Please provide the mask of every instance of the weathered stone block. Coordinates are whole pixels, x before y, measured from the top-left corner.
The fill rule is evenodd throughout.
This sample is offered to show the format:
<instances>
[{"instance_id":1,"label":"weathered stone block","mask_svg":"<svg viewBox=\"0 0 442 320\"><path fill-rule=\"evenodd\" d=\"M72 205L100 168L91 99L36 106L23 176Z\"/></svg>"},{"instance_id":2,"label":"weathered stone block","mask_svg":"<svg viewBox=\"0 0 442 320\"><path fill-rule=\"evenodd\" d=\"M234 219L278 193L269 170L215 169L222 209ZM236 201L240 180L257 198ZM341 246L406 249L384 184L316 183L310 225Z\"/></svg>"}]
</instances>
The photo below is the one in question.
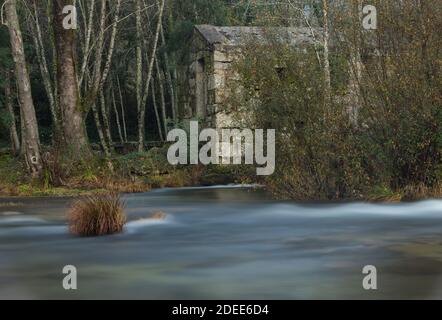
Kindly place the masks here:
<instances>
[{"instance_id":1,"label":"weathered stone block","mask_svg":"<svg viewBox=\"0 0 442 320\"><path fill-rule=\"evenodd\" d=\"M208 77L208 90L222 90L225 84L225 79L224 74L215 73Z\"/></svg>"},{"instance_id":2,"label":"weathered stone block","mask_svg":"<svg viewBox=\"0 0 442 320\"><path fill-rule=\"evenodd\" d=\"M224 103L225 99L225 94L223 92L217 91L215 95L215 104L220 104Z\"/></svg>"},{"instance_id":3,"label":"weathered stone block","mask_svg":"<svg viewBox=\"0 0 442 320\"><path fill-rule=\"evenodd\" d=\"M230 62L223 62L215 61L214 64L214 70L228 70L232 68L232 63Z\"/></svg>"},{"instance_id":4,"label":"weathered stone block","mask_svg":"<svg viewBox=\"0 0 442 320\"><path fill-rule=\"evenodd\" d=\"M214 62L232 62L232 60L227 53L220 51L214 51L213 56L214 58Z\"/></svg>"}]
</instances>

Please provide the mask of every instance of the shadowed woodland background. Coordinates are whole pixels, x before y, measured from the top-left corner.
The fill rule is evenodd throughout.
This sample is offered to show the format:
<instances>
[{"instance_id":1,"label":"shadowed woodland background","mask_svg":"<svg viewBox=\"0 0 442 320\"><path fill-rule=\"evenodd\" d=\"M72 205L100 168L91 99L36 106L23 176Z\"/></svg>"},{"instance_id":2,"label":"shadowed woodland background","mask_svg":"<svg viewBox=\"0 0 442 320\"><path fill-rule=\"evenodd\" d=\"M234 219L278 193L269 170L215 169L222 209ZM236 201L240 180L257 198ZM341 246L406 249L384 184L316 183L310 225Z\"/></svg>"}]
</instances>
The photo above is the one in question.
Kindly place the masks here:
<instances>
[{"instance_id":1,"label":"shadowed woodland background","mask_svg":"<svg viewBox=\"0 0 442 320\"><path fill-rule=\"evenodd\" d=\"M400 200L440 196L441 133L441 53L442 3L437 0L372 1L304 0L263 1L251 0L201 0L191 1L169 0L77 0L78 30L61 29L60 8L74 2L66 0L10 0L3 4L3 20L7 25L0 26L0 94L1 192L7 194L33 194L58 188L77 189L115 189L127 191L143 191L153 186L182 185L235 181L264 183L278 197L300 199L322 199L363 198ZM315 45L301 50L274 41L264 47L258 43L246 43L242 52L243 58L234 66L240 76L232 81L232 91L227 109L237 115L238 126L277 129L277 172L266 180L259 180L245 168L201 167L177 168L169 166L165 157L167 145L161 143L171 128L185 126L183 100L187 93L182 82L189 63L190 39L196 23L230 26L246 25L320 28L324 32ZM364 30L362 9L368 3L377 8L378 30ZM21 28L22 52L18 41L11 41L11 34L17 35L17 28ZM28 77L32 95L26 95L26 77ZM130 141L133 149L119 150ZM154 148L149 147L149 142L155 141Z\"/></svg>"}]
</instances>

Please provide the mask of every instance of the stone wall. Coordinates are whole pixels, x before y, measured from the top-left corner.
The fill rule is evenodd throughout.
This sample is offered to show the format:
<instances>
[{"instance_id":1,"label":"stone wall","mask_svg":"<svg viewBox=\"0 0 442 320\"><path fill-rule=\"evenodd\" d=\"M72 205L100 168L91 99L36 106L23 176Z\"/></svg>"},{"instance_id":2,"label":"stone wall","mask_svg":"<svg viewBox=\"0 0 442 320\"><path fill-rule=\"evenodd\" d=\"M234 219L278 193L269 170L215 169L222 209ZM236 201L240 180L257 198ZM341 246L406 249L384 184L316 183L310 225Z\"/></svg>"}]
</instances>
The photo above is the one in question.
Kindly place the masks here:
<instances>
[{"instance_id":1,"label":"stone wall","mask_svg":"<svg viewBox=\"0 0 442 320\"><path fill-rule=\"evenodd\" d=\"M232 86L234 84L233 80L235 76L232 65L238 55L236 49L220 45L216 45L214 49L213 56L214 65L213 74L210 75L209 80L209 88L212 98L209 102L207 108L209 112L208 115L213 121L215 127L219 128L232 127L233 125L232 120L228 113L228 106L226 101Z\"/></svg>"},{"instance_id":2,"label":"stone wall","mask_svg":"<svg viewBox=\"0 0 442 320\"><path fill-rule=\"evenodd\" d=\"M206 126L219 128L226 127L230 127L232 123L231 117L227 114L225 102L229 90L230 80L234 77L232 69L232 64L237 56L237 49L220 44L211 45L195 30L192 42L191 61L187 71L187 87L188 97L182 102L185 110L185 118L189 119L193 119L197 118L204 121Z\"/></svg>"}]
</instances>

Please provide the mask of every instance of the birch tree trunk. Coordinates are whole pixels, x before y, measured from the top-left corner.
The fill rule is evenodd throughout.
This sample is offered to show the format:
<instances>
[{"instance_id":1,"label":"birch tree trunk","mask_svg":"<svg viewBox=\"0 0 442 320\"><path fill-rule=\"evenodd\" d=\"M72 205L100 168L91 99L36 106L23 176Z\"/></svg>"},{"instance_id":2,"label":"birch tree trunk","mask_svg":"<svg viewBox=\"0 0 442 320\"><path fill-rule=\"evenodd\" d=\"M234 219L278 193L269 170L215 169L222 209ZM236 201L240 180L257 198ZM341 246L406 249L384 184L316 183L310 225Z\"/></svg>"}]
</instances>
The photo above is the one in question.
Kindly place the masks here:
<instances>
[{"instance_id":1,"label":"birch tree trunk","mask_svg":"<svg viewBox=\"0 0 442 320\"><path fill-rule=\"evenodd\" d=\"M143 80L142 73L143 62L142 57L142 36L141 13L141 0L137 0L136 5L136 66L137 64L136 71L136 95L137 109L137 113L141 113L140 112L142 101L142 84Z\"/></svg>"},{"instance_id":2,"label":"birch tree trunk","mask_svg":"<svg viewBox=\"0 0 442 320\"><path fill-rule=\"evenodd\" d=\"M329 19L328 17L329 13L328 0L322 0L323 8L323 17L324 39L324 97L325 113L331 113L331 74L330 70L329 49L330 40L329 23Z\"/></svg>"},{"instance_id":3,"label":"birch tree trunk","mask_svg":"<svg viewBox=\"0 0 442 320\"><path fill-rule=\"evenodd\" d=\"M45 52L41 28L40 24L39 13L37 5L36 0L33 1L35 31L37 36L32 37L36 48L36 54L39 65L44 87L48 98L52 121L53 122L54 134L55 138L58 139L61 132L60 127L60 123L58 117L58 109L52 83Z\"/></svg>"},{"instance_id":4,"label":"birch tree trunk","mask_svg":"<svg viewBox=\"0 0 442 320\"><path fill-rule=\"evenodd\" d=\"M155 60L158 43L161 28L164 9L165 4L165 0L162 0L159 9L158 21L154 39L152 52L148 69L148 72L143 96L138 117L138 151L143 153L145 142L145 129L146 107L147 101L149 94L150 83L152 76L154 64L154 60Z\"/></svg>"},{"instance_id":5,"label":"birch tree trunk","mask_svg":"<svg viewBox=\"0 0 442 320\"><path fill-rule=\"evenodd\" d=\"M102 76L102 70L101 72L103 55L104 41L105 25L107 13L106 4L106 0L101 0L100 20L98 33L97 38L95 44L96 49L95 53L94 64L92 75L92 79L90 82L90 88L86 93L85 102L88 106L96 103L97 97L101 91L100 84Z\"/></svg>"},{"instance_id":6,"label":"birch tree trunk","mask_svg":"<svg viewBox=\"0 0 442 320\"><path fill-rule=\"evenodd\" d=\"M103 67L102 69L103 53L105 46L104 39L105 41L105 33L107 29L105 25L108 14L107 9L107 0L101 0L101 8L99 30L96 44L94 65L94 69L92 75L92 79L90 88L87 91L84 98L84 105L86 112L93 103L95 103L98 96L102 90L110 70L115 44L118 27L119 16L121 4L121 0L116 0L115 9L112 25L112 30L109 42L107 56Z\"/></svg>"},{"instance_id":7,"label":"birch tree trunk","mask_svg":"<svg viewBox=\"0 0 442 320\"><path fill-rule=\"evenodd\" d=\"M127 142L128 140L127 131L126 118L124 105L122 92L120 82L118 74L117 76L117 80L119 96L121 109L123 126L124 142Z\"/></svg>"},{"instance_id":8,"label":"birch tree trunk","mask_svg":"<svg viewBox=\"0 0 442 320\"><path fill-rule=\"evenodd\" d=\"M93 24L93 20L95 9L95 0L90 0L89 14L87 22L85 22L85 42L83 52L83 60L80 72L79 83L79 87L81 88L82 86L86 70L87 64L89 60L90 52L90 46L92 31ZM84 19L86 20L86 16Z\"/></svg>"},{"instance_id":9,"label":"birch tree trunk","mask_svg":"<svg viewBox=\"0 0 442 320\"><path fill-rule=\"evenodd\" d=\"M169 57L166 51L164 51L164 57L166 81L168 86L170 99L171 99L171 105L172 117L175 122L177 121L177 103L175 97L175 91L171 73L170 68ZM162 45L165 46L166 44L163 27L161 25L161 31Z\"/></svg>"},{"instance_id":10,"label":"birch tree trunk","mask_svg":"<svg viewBox=\"0 0 442 320\"><path fill-rule=\"evenodd\" d=\"M108 48L108 53L107 55L105 64L102 72L101 79L99 86L100 91L103 87L106 81L109 74L114 51L115 47L116 37L118 29L118 24L121 5L121 0L116 0L115 14L114 14L112 26L112 30Z\"/></svg>"},{"instance_id":11,"label":"birch tree trunk","mask_svg":"<svg viewBox=\"0 0 442 320\"><path fill-rule=\"evenodd\" d=\"M53 12L54 18L54 31L56 40L57 62L57 78L59 89L59 100L65 144L76 156L89 155L90 151L85 125L83 109L80 100L75 63L75 37L74 30L64 28L63 23L64 15L62 11L65 6L74 4L74 0L54 0Z\"/></svg>"},{"instance_id":12,"label":"birch tree trunk","mask_svg":"<svg viewBox=\"0 0 442 320\"><path fill-rule=\"evenodd\" d=\"M354 21L355 25L360 26L356 30L355 39L354 39L350 49L351 53L350 64L350 82L349 86L350 92L350 99L351 103L349 113L350 121L353 125L357 125L359 116L359 110L361 106L361 90L360 86L362 78L363 66L361 56L362 32L359 28L362 28L362 18L363 5L362 0L356 0L355 5L352 9L352 13L354 17Z\"/></svg>"},{"instance_id":13,"label":"birch tree trunk","mask_svg":"<svg viewBox=\"0 0 442 320\"><path fill-rule=\"evenodd\" d=\"M162 120L164 133L166 137L168 133L167 124L166 103L165 99L164 80L164 74L160 68L158 61L158 59L157 58L155 64L156 62L157 77L159 84L160 95L161 111Z\"/></svg>"},{"instance_id":14,"label":"birch tree trunk","mask_svg":"<svg viewBox=\"0 0 442 320\"><path fill-rule=\"evenodd\" d=\"M111 93L112 95L112 102L113 110L115 115L115 119L117 126L120 142L124 142L121 125L119 112L118 111L116 102L114 86L112 85Z\"/></svg>"},{"instance_id":15,"label":"birch tree trunk","mask_svg":"<svg viewBox=\"0 0 442 320\"><path fill-rule=\"evenodd\" d=\"M46 10L46 14L48 18L48 29L50 46L52 54L52 62L50 68L51 77L53 81L53 91L56 114L58 119L60 132L61 137L59 137L58 141L63 141L64 137L63 136L61 118L61 113L58 102L58 92L57 69L57 61L56 56L57 58L56 44L54 27L53 6L53 0L47 0Z\"/></svg>"},{"instance_id":16,"label":"birch tree trunk","mask_svg":"<svg viewBox=\"0 0 442 320\"><path fill-rule=\"evenodd\" d=\"M103 129L101 123L98 110L96 104L93 104L91 107L94 119L99 137L100 143L102 147L104 154L108 159L111 155L110 151L107 144Z\"/></svg>"},{"instance_id":17,"label":"birch tree trunk","mask_svg":"<svg viewBox=\"0 0 442 320\"><path fill-rule=\"evenodd\" d=\"M104 131L106 135L106 137L108 144L109 149L112 149L112 145L113 143L111 134L110 129L110 124L108 114L109 114L108 109L106 106L106 101L105 96L103 90L102 90L99 97L100 101L101 110L103 122Z\"/></svg>"},{"instance_id":18,"label":"birch tree trunk","mask_svg":"<svg viewBox=\"0 0 442 320\"><path fill-rule=\"evenodd\" d=\"M17 156L20 152L20 143L19 136L17 130L15 113L14 113L12 100L11 87L11 74L7 70L5 80L5 100L6 107L10 117L10 129L11 147L13 155Z\"/></svg>"},{"instance_id":19,"label":"birch tree trunk","mask_svg":"<svg viewBox=\"0 0 442 320\"><path fill-rule=\"evenodd\" d=\"M161 124L161 120L159 115L157 102L156 99L156 93L154 81L151 82L152 97L153 105L156 118L157 125L160 138L161 141L164 141L162 125Z\"/></svg>"},{"instance_id":20,"label":"birch tree trunk","mask_svg":"<svg viewBox=\"0 0 442 320\"><path fill-rule=\"evenodd\" d=\"M25 123L23 119L23 110L20 106L19 108L20 114L20 139L21 143L20 144L20 156L25 156L26 150L26 142ZM20 102L19 103L20 105Z\"/></svg>"},{"instance_id":21,"label":"birch tree trunk","mask_svg":"<svg viewBox=\"0 0 442 320\"><path fill-rule=\"evenodd\" d=\"M31 87L24 50L21 30L17 13L16 0L10 0L5 3L5 10L8 28L9 29L12 54L15 65L15 72L18 89L18 98L20 102L22 118L24 125L24 150L26 162L32 176L36 177L40 176L43 169L42 158L41 160L39 133L36 115L31 91Z\"/></svg>"}]
</instances>

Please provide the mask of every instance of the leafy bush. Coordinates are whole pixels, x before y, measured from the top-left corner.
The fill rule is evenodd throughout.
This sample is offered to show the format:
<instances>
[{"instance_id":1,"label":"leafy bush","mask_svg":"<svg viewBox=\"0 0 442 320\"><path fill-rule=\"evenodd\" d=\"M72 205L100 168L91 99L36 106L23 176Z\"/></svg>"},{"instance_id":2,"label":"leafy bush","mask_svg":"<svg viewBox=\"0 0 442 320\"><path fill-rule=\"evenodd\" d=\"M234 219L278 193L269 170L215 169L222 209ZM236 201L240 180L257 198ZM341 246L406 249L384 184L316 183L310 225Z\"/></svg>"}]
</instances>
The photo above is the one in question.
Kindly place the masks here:
<instances>
[{"instance_id":1,"label":"leafy bush","mask_svg":"<svg viewBox=\"0 0 442 320\"><path fill-rule=\"evenodd\" d=\"M226 111L236 111L238 127L276 129L276 172L265 180L267 185L280 198L317 200L371 197L375 186L384 186L390 192L381 192L380 197L414 199L432 195L440 184L442 141L441 91L442 77L440 58L441 39L437 35L441 20L430 5L423 7L422 12L415 12L411 1L406 1L403 8L396 7L393 2L380 1L378 7L390 13L382 19L383 28L374 34L364 34L361 40L361 74L357 86L360 90L354 90L356 81L348 81L353 78L351 62L355 52L353 47L360 44L346 34L345 25L339 20L333 25L344 41L339 40L334 44L330 58L332 85L332 102L326 103L324 92L324 67L318 60L314 47L294 48L288 45L277 43L270 38L265 47L259 43L248 43L242 51L243 58L235 66L238 84L232 86ZM404 15L401 19L394 18L398 10ZM400 38L390 35L403 34ZM433 17L423 20L423 16Z\"/></svg>"},{"instance_id":2,"label":"leafy bush","mask_svg":"<svg viewBox=\"0 0 442 320\"><path fill-rule=\"evenodd\" d=\"M230 105L239 108L237 124L253 128L276 129L276 172L266 180L267 187L278 197L296 199L316 199L357 198L364 192L369 181L363 165L360 149L352 133L351 126L343 104L334 103L328 112L324 105L323 71L317 60L316 55L310 50L302 51L286 46L277 44L263 51L261 46L250 45L244 52L244 58L236 65L237 71L241 76L237 86L244 89L229 94L232 100ZM340 67L341 63L335 63L336 69L333 73L344 73L345 69ZM337 83L334 91L342 90L342 83ZM345 75L336 78L345 80Z\"/></svg>"},{"instance_id":3,"label":"leafy bush","mask_svg":"<svg viewBox=\"0 0 442 320\"><path fill-rule=\"evenodd\" d=\"M122 156L117 157L113 160L115 164L117 172L122 176L129 177L133 175L142 176L146 177L153 174L159 174L168 173L174 170L174 166L170 165L167 159L167 146L162 148L151 148L148 152L138 153L132 153Z\"/></svg>"}]
</instances>

